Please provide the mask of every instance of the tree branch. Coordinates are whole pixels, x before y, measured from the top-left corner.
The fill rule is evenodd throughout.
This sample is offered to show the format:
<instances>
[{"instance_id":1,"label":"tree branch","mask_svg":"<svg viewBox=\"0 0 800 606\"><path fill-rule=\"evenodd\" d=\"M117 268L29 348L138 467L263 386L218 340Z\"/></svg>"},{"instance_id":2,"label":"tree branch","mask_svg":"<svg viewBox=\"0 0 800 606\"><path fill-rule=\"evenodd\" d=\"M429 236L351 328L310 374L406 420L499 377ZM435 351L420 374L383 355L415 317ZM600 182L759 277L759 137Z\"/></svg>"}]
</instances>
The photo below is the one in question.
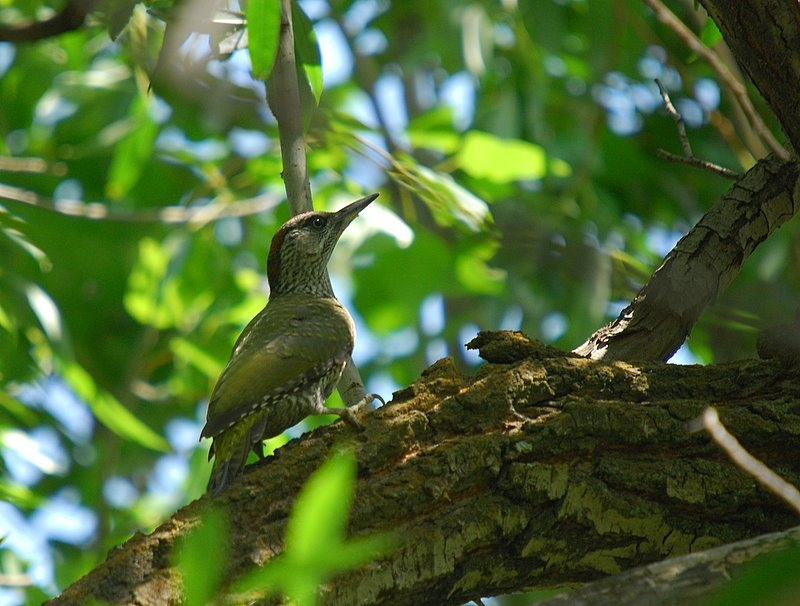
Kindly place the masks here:
<instances>
[{"instance_id":1,"label":"tree branch","mask_svg":"<svg viewBox=\"0 0 800 606\"><path fill-rule=\"evenodd\" d=\"M582 344L573 350L577 354L594 359L650 360L668 360L681 345L705 308L714 301L736 275L743 264L756 247L800 209L800 164L796 161L785 161L772 156L761 161L746 173L674 248L632 302L615 320L598 330Z\"/></svg>"},{"instance_id":2,"label":"tree branch","mask_svg":"<svg viewBox=\"0 0 800 606\"><path fill-rule=\"evenodd\" d=\"M170 555L176 541L195 526L208 506L225 509L231 528L225 574L226 583L280 553L287 520L300 487L337 444L354 441L359 471L348 534L355 537L388 530L401 539L401 546L382 559L333 580L323 591L323 604L455 605L485 595L589 581L652 562L795 526L795 514L722 455L705 434L689 432L688 423L710 405L717 407L729 428L746 439L745 446L796 483L800 478L796 453L800 445L800 389L793 370L772 362L752 361L713 367L603 363L567 356L514 333L484 333L471 343L489 362L473 378L460 375L448 358L429 368L417 382L395 394L391 404L361 416L365 431L357 436L344 422L326 426L281 448L274 456L249 468L245 476L215 500L204 497L181 510L150 535L138 535L112 552L106 561L51 602L51 606L86 603L92 597L113 604L178 604L182 598L180 578Z\"/></svg>"},{"instance_id":3,"label":"tree branch","mask_svg":"<svg viewBox=\"0 0 800 606\"><path fill-rule=\"evenodd\" d=\"M284 180L290 211L293 216L313 209L307 166L301 111L301 103L294 46L294 38L291 7L291 0L281 0L281 15L279 45L275 65L266 86L268 101L278 123L283 169L282 176Z\"/></svg>"},{"instance_id":4,"label":"tree branch","mask_svg":"<svg viewBox=\"0 0 800 606\"><path fill-rule=\"evenodd\" d=\"M747 93L747 89L743 83L733 75L725 64L712 49L705 44L668 8L659 0L643 0L654 12L659 20L680 37L691 51L695 53L710 66L729 90L746 115L753 129L766 143L771 150L781 158L787 159L789 155L775 138L759 114L755 109ZM740 55L734 50L738 60ZM715 18L716 24L720 22Z\"/></svg>"},{"instance_id":5,"label":"tree branch","mask_svg":"<svg viewBox=\"0 0 800 606\"><path fill-rule=\"evenodd\" d=\"M663 86L660 80L656 79L655 81L659 89L666 111L675 121L678 135L684 155L685 156L678 156L659 148L656 152L658 156L673 162L687 164L691 166L712 172L724 178L735 180L740 179L742 175L736 173L728 169L707 161L699 159L694 156L686 130L684 120L672 102L669 95Z\"/></svg>"},{"instance_id":6,"label":"tree branch","mask_svg":"<svg viewBox=\"0 0 800 606\"><path fill-rule=\"evenodd\" d=\"M800 7L797 2L782 0L700 0L700 2L719 27L723 37L738 61L775 113L795 150L800 149L800 122L797 118L796 84L800 79L800 30Z\"/></svg>"},{"instance_id":7,"label":"tree branch","mask_svg":"<svg viewBox=\"0 0 800 606\"><path fill-rule=\"evenodd\" d=\"M67 32L76 30L82 26L88 14L93 8L94 0L68 0L61 11L48 19L41 21L31 21L14 25L0 27L0 41L5 41L15 43L33 42L44 39L57 36Z\"/></svg>"},{"instance_id":8,"label":"tree branch","mask_svg":"<svg viewBox=\"0 0 800 606\"><path fill-rule=\"evenodd\" d=\"M772 533L653 564L631 570L621 574L588 584L574 591L536 602L536 606L618 606L622 604L646 604L650 606L673 606L687 604L712 604L717 597L721 587L733 577L751 567L754 560L761 556L774 553L796 546L800 541L800 526L784 532Z\"/></svg>"}]
</instances>

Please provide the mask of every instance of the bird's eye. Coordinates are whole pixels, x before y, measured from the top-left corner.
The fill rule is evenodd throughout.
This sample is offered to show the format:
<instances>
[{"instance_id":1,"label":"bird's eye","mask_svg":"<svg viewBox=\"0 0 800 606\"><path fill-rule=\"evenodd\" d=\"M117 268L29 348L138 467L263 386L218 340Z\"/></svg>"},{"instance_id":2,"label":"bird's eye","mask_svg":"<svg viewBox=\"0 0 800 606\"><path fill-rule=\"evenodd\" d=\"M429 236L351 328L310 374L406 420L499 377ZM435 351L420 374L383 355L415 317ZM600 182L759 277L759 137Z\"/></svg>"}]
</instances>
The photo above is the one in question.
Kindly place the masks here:
<instances>
[{"instance_id":1,"label":"bird's eye","mask_svg":"<svg viewBox=\"0 0 800 606\"><path fill-rule=\"evenodd\" d=\"M311 226L317 229L321 229L324 226L326 222L324 217L320 216L316 216L311 219Z\"/></svg>"}]
</instances>

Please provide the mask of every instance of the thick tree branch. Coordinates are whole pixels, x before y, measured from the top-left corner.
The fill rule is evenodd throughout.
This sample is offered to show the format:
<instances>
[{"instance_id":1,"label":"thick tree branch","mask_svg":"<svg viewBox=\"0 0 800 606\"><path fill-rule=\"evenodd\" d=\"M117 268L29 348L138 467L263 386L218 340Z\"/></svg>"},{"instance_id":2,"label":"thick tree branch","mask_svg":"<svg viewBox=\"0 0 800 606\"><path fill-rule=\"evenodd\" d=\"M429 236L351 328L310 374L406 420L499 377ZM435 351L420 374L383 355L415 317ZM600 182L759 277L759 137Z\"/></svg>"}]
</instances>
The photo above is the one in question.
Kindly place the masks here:
<instances>
[{"instance_id":1,"label":"thick tree branch","mask_svg":"<svg viewBox=\"0 0 800 606\"><path fill-rule=\"evenodd\" d=\"M700 0L700 2L717 24L726 42L745 71L775 113L795 150L800 149L800 123L798 119L796 86L800 79L800 7L797 2L783 0Z\"/></svg>"},{"instance_id":2,"label":"thick tree branch","mask_svg":"<svg viewBox=\"0 0 800 606\"><path fill-rule=\"evenodd\" d=\"M593 359L666 360L679 348L705 308L715 301L756 247L800 209L800 163L771 157L761 161L746 173L673 249L630 305L621 312L618 318L596 332L573 352Z\"/></svg>"},{"instance_id":3,"label":"thick tree branch","mask_svg":"<svg viewBox=\"0 0 800 606\"><path fill-rule=\"evenodd\" d=\"M800 526L784 532L773 533L676 558L634 569L621 574L588 584L577 590L537 602L535 606L619 606L623 604L645 604L649 606L684 606L688 604L713 604L722 586L732 578L748 569L757 557L778 552L796 546L800 541Z\"/></svg>"},{"instance_id":4,"label":"thick tree branch","mask_svg":"<svg viewBox=\"0 0 800 606\"><path fill-rule=\"evenodd\" d=\"M280 552L287 519L299 488L339 442L354 441L359 473L349 532L354 536L390 530L403 540L400 548L380 560L332 581L323 591L324 604L397 605L456 604L485 595L589 581L641 565L794 526L798 522L792 511L728 460L705 434L689 432L688 423L710 405L717 407L725 423L749 449L791 481L800 480L797 451L800 446L800 390L793 371L774 362L752 361L709 368L596 362L552 351L515 333L483 333L473 344L489 362L473 378L460 375L448 359L438 363L385 407L361 416L366 429L359 437L344 423L322 428L281 448L276 455L259 464L216 500L204 497L183 509L150 535L138 535L111 553L107 561L64 592L52 605L84 604L90 596L115 604L178 604L181 599L180 580L170 555L175 542L197 523L205 508L212 504L227 511L231 529L225 575L229 581Z\"/></svg>"}]
</instances>

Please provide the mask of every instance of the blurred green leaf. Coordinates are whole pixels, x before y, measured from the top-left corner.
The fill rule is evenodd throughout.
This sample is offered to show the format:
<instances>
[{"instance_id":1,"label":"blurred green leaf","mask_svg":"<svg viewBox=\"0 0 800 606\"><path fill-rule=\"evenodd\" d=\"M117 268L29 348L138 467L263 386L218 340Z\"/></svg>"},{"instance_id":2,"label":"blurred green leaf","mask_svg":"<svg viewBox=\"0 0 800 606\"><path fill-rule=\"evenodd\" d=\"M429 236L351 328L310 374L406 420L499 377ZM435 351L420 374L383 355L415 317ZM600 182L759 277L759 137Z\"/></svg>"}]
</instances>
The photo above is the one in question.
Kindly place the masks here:
<instances>
[{"instance_id":1,"label":"blurred green leaf","mask_svg":"<svg viewBox=\"0 0 800 606\"><path fill-rule=\"evenodd\" d=\"M213 602L214 595L226 570L228 535L228 527L226 517L221 511L208 507L201 512L199 522L176 546L176 559L183 581L185 602L185 606L204 606Z\"/></svg>"},{"instance_id":2,"label":"blurred green leaf","mask_svg":"<svg viewBox=\"0 0 800 606\"><path fill-rule=\"evenodd\" d=\"M745 570L723 586L716 598L709 602L707 606L790 606L797 602L797 597L800 593L800 546L793 546L781 551L755 558Z\"/></svg>"},{"instance_id":3,"label":"blurred green leaf","mask_svg":"<svg viewBox=\"0 0 800 606\"><path fill-rule=\"evenodd\" d=\"M722 35L713 19L709 17L707 17L701 31L700 37L703 43L710 48L714 47L718 43L722 41Z\"/></svg>"},{"instance_id":4,"label":"blurred green leaf","mask_svg":"<svg viewBox=\"0 0 800 606\"><path fill-rule=\"evenodd\" d=\"M253 76L258 79L263 80L267 78L272 70L279 44L280 24L280 0L250 0L247 5L246 13L247 21L248 49L251 62Z\"/></svg>"},{"instance_id":5,"label":"blurred green leaf","mask_svg":"<svg viewBox=\"0 0 800 606\"><path fill-rule=\"evenodd\" d=\"M542 179L547 173L547 156L545 150L540 146L529 142L516 139L503 139L489 133L478 131L470 131L465 134L463 143L455 158L458 166L473 177L485 178L498 183L504 183L521 180Z\"/></svg>"},{"instance_id":6,"label":"blurred green leaf","mask_svg":"<svg viewBox=\"0 0 800 606\"><path fill-rule=\"evenodd\" d=\"M437 223L448 227L455 226L466 232L475 233L485 229L493 222L487 203L458 183L451 175L440 173L418 163L408 156L395 159L396 172L391 174L398 182L418 196L426 203Z\"/></svg>"},{"instance_id":7,"label":"blurred green leaf","mask_svg":"<svg viewBox=\"0 0 800 606\"><path fill-rule=\"evenodd\" d=\"M264 567L251 573L236 584L236 590L242 593L269 588L286 596L299 606L310 606L316 603L318 588L330 577L378 558L392 548L395 540L387 534L350 538L344 536L355 484L356 462L352 452L344 450L333 454L307 481L298 496L287 526L284 551Z\"/></svg>"},{"instance_id":8,"label":"blurred green leaf","mask_svg":"<svg viewBox=\"0 0 800 606\"><path fill-rule=\"evenodd\" d=\"M62 372L65 381L72 387L76 394L88 404L98 421L120 437L135 443L145 448L162 452L167 452L171 449L165 439L154 431L126 408L108 392L98 387L90 375L76 363L72 362L64 365Z\"/></svg>"},{"instance_id":9,"label":"blurred green leaf","mask_svg":"<svg viewBox=\"0 0 800 606\"><path fill-rule=\"evenodd\" d=\"M175 356L188 362L200 370L207 376L211 378L217 378L223 367L218 359L191 341L181 337L174 337L170 342L170 347Z\"/></svg>"},{"instance_id":10,"label":"blurred green leaf","mask_svg":"<svg viewBox=\"0 0 800 606\"><path fill-rule=\"evenodd\" d=\"M109 170L106 185L106 194L109 199L121 199L134 187L144 174L153 152L153 146L160 127L152 118L150 110L151 100L142 95L138 95L133 98L129 111L129 116L123 125L119 126L125 130L125 134L116 145Z\"/></svg>"},{"instance_id":11,"label":"blurred green leaf","mask_svg":"<svg viewBox=\"0 0 800 606\"><path fill-rule=\"evenodd\" d=\"M318 42L311 21L302 9L299 3L293 1L292 6L293 29L294 29L296 58L298 66L302 71L298 74L301 86L301 101L304 107L315 107L319 104L323 89L323 79L321 55ZM307 90L314 102L305 99L308 95Z\"/></svg>"}]
</instances>

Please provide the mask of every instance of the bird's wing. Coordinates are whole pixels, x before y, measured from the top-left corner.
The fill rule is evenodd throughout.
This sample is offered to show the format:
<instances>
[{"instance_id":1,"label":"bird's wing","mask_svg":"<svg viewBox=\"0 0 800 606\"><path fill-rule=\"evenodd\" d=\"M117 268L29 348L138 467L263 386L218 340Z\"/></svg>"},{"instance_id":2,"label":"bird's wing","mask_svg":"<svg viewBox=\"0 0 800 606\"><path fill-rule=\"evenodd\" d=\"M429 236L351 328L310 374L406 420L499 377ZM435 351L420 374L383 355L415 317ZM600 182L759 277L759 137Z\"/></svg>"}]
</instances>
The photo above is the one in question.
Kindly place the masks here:
<instances>
[{"instance_id":1,"label":"bird's wing","mask_svg":"<svg viewBox=\"0 0 800 606\"><path fill-rule=\"evenodd\" d=\"M323 377L336 365L342 366L352 350L353 343L352 326L348 318L343 320L337 315L324 313L326 303L316 301L311 304L268 307L248 325L234 348L233 355L219 379L210 399L206 424L201 433L201 437L214 437L247 415L259 409L259 404L287 395ZM324 317L325 321L320 324L319 317Z\"/></svg>"}]
</instances>

